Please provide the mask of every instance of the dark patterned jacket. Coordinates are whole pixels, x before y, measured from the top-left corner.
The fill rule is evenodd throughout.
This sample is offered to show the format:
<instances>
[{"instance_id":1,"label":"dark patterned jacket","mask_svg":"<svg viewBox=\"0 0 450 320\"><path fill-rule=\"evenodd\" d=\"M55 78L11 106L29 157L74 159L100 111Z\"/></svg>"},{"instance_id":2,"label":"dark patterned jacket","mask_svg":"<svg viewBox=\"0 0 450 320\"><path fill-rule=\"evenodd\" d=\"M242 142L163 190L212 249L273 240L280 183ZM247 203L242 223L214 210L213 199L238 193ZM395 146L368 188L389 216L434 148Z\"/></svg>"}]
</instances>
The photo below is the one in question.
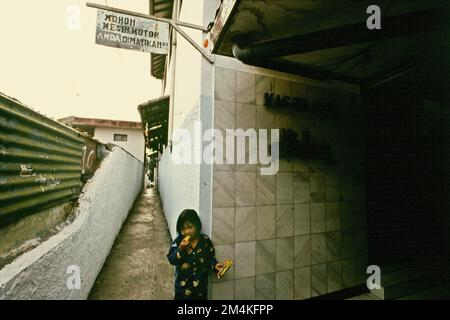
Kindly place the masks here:
<instances>
[{"instance_id":1,"label":"dark patterned jacket","mask_svg":"<svg viewBox=\"0 0 450 320\"><path fill-rule=\"evenodd\" d=\"M175 295L175 299L206 299L207 297L208 279L209 271L214 269L214 268L217 263L215 256L215 252L213 244L207 235L201 234L198 242L195 248L190 247L183 251L179 250L179 246L184 236L180 235L173 241L167 256L170 263L176 266Z\"/></svg>"}]
</instances>

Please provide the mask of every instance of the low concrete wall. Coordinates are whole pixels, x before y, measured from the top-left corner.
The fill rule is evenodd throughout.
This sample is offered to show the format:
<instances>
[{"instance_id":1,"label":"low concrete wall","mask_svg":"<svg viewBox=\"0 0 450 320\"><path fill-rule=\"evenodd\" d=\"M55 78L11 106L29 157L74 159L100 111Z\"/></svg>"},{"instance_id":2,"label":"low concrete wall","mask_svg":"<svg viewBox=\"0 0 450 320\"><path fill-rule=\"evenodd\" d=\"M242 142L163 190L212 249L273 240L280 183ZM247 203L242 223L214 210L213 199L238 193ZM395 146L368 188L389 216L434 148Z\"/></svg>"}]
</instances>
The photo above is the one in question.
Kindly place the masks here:
<instances>
[{"instance_id":1,"label":"low concrete wall","mask_svg":"<svg viewBox=\"0 0 450 320\"><path fill-rule=\"evenodd\" d=\"M73 200L68 202L24 217L17 222L0 229L0 269L21 255L39 245L43 242L56 234L69 223L74 207L78 200Z\"/></svg>"},{"instance_id":2,"label":"low concrete wall","mask_svg":"<svg viewBox=\"0 0 450 320\"><path fill-rule=\"evenodd\" d=\"M115 147L111 153L104 159L94 176L85 185L76 210L74 221L59 233L32 250L24 254L0 270L0 299L86 299L97 276L132 205L143 186L143 163L138 160L119 147ZM81 275L81 285L77 289L76 281L72 282L76 277L78 267Z\"/></svg>"}]
</instances>

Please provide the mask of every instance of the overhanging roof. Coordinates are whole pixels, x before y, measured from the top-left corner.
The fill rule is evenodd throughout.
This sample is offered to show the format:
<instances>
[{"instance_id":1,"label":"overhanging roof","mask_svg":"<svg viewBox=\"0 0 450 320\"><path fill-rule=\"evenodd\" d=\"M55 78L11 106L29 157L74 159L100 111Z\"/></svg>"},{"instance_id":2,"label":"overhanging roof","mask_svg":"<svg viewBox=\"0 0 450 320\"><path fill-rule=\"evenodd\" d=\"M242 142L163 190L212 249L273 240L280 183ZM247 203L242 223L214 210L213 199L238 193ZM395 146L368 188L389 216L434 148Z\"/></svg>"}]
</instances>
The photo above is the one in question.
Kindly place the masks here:
<instances>
[{"instance_id":1,"label":"overhanging roof","mask_svg":"<svg viewBox=\"0 0 450 320\"><path fill-rule=\"evenodd\" d=\"M365 12L374 1L360 0L304 0L300 1L272 0L261 1L255 0L223 0L210 35L213 46L213 53L228 56L235 56L236 52L245 54L245 63L249 64L317 78L332 78L354 83L365 84L369 81L407 68L413 61L418 61L431 50L436 34L445 21L447 11L440 8L446 3L438 0L423 1L419 0L401 1L381 0L376 3L381 8L382 30L367 30L366 19L370 16ZM233 46L248 49L233 52Z\"/></svg>"},{"instance_id":2,"label":"overhanging roof","mask_svg":"<svg viewBox=\"0 0 450 320\"><path fill-rule=\"evenodd\" d=\"M171 18L172 16L173 6L174 0L149 0L150 14L158 17L165 18ZM158 79L163 79L164 75L165 66L166 60L166 55L151 53L151 75Z\"/></svg>"},{"instance_id":3,"label":"overhanging roof","mask_svg":"<svg viewBox=\"0 0 450 320\"><path fill-rule=\"evenodd\" d=\"M162 151L162 146L167 145L168 139L168 126L169 108L170 96L162 96L162 97L155 99L149 101L139 105L138 108L141 117L147 149L148 148L154 151Z\"/></svg>"},{"instance_id":4,"label":"overhanging roof","mask_svg":"<svg viewBox=\"0 0 450 320\"><path fill-rule=\"evenodd\" d=\"M94 127L122 128L125 129L141 129L141 123L133 121L115 120L105 119L89 118L85 118L73 116L62 118L57 121L59 121L66 124L71 126Z\"/></svg>"}]
</instances>

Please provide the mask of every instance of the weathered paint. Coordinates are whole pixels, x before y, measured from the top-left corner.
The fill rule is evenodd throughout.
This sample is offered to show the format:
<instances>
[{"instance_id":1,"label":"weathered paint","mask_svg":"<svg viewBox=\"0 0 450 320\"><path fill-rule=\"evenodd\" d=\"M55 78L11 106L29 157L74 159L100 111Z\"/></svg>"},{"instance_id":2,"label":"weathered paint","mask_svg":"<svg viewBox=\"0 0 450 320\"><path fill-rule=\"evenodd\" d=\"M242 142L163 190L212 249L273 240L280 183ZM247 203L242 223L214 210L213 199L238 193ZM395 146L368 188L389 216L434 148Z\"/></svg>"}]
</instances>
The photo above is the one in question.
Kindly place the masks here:
<instances>
[{"instance_id":1,"label":"weathered paint","mask_svg":"<svg viewBox=\"0 0 450 320\"><path fill-rule=\"evenodd\" d=\"M214 53L217 48L216 46L220 45L221 38L223 37L222 31L230 22L228 19L231 15L234 10L236 10L240 0L223 0L216 14L215 20L213 24L209 33L209 37L211 42L210 50Z\"/></svg>"},{"instance_id":2,"label":"weathered paint","mask_svg":"<svg viewBox=\"0 0 450 320\"><path fill-rule=\"evenodd\" d=\"M96 160L96 142L84 136L79 132L69 127L36 112L14 99L0 93L0 226L7 224L22 217L65 202L78 196L82 183L82 174L90 174Z\"/></svg>"},{"instance_id":3,"label":"weathered paint","mask_svg":"<svg viewBox=\"0 0 450 320\"><path fill-rule=\"evenodd\" d=\"M94 175L84 186L73 214L74 220L65 226L56 234L34 248L19 256L13 261L0 270L0 299L86 299L94 282L106 259L126 217L142 187L143 163L138 160L119 147L115 147L106 157ZM70 286L71 267L79 268L81 281L79 289Z\"/></svg>"},{"instance_id":4,"label":"weathered paint","mask_svg":"<svg viewBox=\"0 0 450 320\"><path fill-rule=\"evenodd\" d=\"M115 12L111 11L98 10L96 29L96 43L102 45L119 48L161 54L167 54L169 46L169 23Z\"/></svg>"}]
</instances>

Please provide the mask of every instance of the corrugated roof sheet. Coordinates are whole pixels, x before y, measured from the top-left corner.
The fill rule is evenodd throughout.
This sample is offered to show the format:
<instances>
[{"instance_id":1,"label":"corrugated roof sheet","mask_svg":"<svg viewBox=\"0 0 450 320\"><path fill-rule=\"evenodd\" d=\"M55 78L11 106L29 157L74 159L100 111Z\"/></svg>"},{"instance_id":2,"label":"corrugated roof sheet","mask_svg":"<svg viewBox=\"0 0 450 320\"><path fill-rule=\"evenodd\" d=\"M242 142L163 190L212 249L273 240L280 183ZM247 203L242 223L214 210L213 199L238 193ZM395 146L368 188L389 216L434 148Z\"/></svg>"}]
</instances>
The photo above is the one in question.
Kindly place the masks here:
<instances>
[{"instance_id":1,"label":"corrugated roof sheet","mask_svg":"<svg viewBox=\"0 0 450 320\"><path fill-rule=\"evenodd\" d=\"M83 135L71 128L44 116L25 106L17 100L4 95L0 94L0 225L5 225L17 220L22 217L56 205L64 203L77 197L82 186L82 177L84 160L83 155L85 143Z\"/></svg>"}]
</instances>

